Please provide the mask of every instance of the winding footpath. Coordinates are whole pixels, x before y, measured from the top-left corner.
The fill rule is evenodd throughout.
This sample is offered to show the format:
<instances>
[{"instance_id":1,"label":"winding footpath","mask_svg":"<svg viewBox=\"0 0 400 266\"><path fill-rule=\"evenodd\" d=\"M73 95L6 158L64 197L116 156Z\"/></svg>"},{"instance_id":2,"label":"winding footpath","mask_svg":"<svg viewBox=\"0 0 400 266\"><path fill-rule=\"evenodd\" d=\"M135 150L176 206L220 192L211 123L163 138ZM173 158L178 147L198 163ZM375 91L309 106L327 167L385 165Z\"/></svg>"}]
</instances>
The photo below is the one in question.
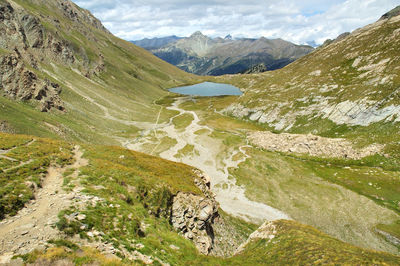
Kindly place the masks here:
<instances>
[{"instance_id":1,"label":"winding footpath","mask_svg":"<svg viewBox=\"0 0 400 266\"><path fill-rule=\"evenodd\" d=\"M58 215L60 211L69 207L77 194L73 192L68 193L62 190L63 180L63 173L68 169L74 169L73 175L77 176L80 167L87 165L88 161L82 158L83 153L77 145L74 151L74 164L62 168L55 166L49 167L48 172L43 182L42 188L37 192L35 201L33 201L20 211L16 216L7 218L0 223L0 265L8 262L16 254L24 254L30 252L34 249L44 248L48 240L57 238L60 234L57 228L54 228L54 224L58 221Z\"/></svg>"},{"instance_id":2,"label":"winding footpath","mask_svg":"<svg viewBox=\"0 0 400 266\"><path fill-rule=\"evenodd\" d=\"M216 198L223 210L235 216L238 216L246 220L256 222L261 222L267 220L290 219L290 217L284 213L267 205L249 200L245 195L245 189L237 185L235 179L230 177L229 168L237 168L239 164L245 161L249 158L245 150L246 146L239 147L239 149L230 149L228 154L221 153L225 147L221 148L222 142L209 136L213 131L211 127L200 125L200 120L196 112L184 110L178 106L185 101L185 98L180 98L166 109L177 111L177 115L171 118L169 123L161 127L155 124L158 133L154 134L159 141L158 135L162 135L176 140L176 144L160 154L162 158L191 165L201 170L211 177L212 190L216 194ZM132 150L143 151L142 146L149 143L156 144L150 140L152 131L145 131L148 133L134 142L124 143L124 146ZM193 118L191 124L184 129L176 129L173 123L173 119L184 114L190 114ZM188 145L194 147L194 151L190 155L178 156L183 148ZM210 132L208 134L197 135L196 132L201 130ZM233 160L239 153L243 154L242 159L238 160Z\"/></svg>"}]
</instances>

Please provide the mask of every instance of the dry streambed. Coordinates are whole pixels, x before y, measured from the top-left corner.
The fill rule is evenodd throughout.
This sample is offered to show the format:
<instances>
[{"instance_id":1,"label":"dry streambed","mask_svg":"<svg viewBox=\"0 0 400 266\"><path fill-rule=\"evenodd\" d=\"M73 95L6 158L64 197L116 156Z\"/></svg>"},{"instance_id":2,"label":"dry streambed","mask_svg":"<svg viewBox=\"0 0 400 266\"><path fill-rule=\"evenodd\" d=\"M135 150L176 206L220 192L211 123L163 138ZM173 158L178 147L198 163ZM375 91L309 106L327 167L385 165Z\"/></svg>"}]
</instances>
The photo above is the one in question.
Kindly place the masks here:
<instances>
[{"instance_id":1,"label":"dry streambed","mask_svg":"<svg viewBox=\"0 0 400 266\"><path fill-rule=\"evenodd\" d=\"M155 124L155 128L157 128L157 134L151 134L154 132L144 131L143 137L137 141L123 144L124 146L132 150L143 151L144 147L149 143L157 145L154 141L153 135L160 135L167 136L172 139L176 140L176 144L159 154L163 158L170 160L184 163L195 167L201 170L211 177L212 190L216 194L216 198L223 210L233 215L241 217L246 220L250 220L254 222L260 222L267 220L290 219L290 217L284 213L265 204L249 200L245 194L245 189L237 185L235 179L230 177L228 168L237 168L239 164L245 161L249 157L244 150L245 146L234 149L230 149L228 153L223 153L226 147L223 147L221 141L215 139L209 135L213 132L212 128L200 124L200 120L195 112L182 109L178 106L186 99L179 99L166 109L177 111L177 115L171 118L170 123L162 126ZM176 127L172 122L175 118L185 114L193 116L192 122L184 129ZM193 152L186 156L181 156L180 151L189 146L193 148ZM243 159L233 160L239 153L243 153ZM204 134L198 135L197 132L208 132Z\"/></svg>"}]
</instances>

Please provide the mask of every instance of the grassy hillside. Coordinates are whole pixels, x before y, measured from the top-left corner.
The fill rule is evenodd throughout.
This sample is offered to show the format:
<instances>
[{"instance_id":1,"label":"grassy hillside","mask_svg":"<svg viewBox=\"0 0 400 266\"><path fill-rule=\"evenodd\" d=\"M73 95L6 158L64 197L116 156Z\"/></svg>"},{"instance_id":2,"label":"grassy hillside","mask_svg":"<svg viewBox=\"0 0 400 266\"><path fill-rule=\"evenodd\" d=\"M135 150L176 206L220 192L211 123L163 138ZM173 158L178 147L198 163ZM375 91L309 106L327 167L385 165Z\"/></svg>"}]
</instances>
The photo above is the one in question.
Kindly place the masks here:
<instances>
[{"instance_id":1,"label":"grassy hillside","mask_svg":"<svg viewBox=\"0 0 400 266\"><path fill-rule=\"evenodd\" d=\"M336 240L310 227L295 222L283 221L276 222L275 238L270 242L264 239L252 239L242 252L230 258L221 258L199 255L192 242L179 235L170 225L168 212L155 211L170 208L167 198L179 191L202 194L194 184L193 168L117 147L103 146L81 145L87 165L80 168L77 175L68 169L64 173L64 182L58 193L65 191L80 191L80 199L59 213L56 228L62 232L57 239L52 239L46 244L47 248L31 252L21 257L27 262L50 264L60 260L73 262L79 265L96 262L106 265L129 265L143 262L143 258L133 257L138 252L157 263L161 261L175 265L186 265L191 262L200 265L245 265L284 262L301 263L360 263L364 264L383 263L394 265L400 261L399 257L385 253L364 250ZM44 174L48 165L68 166L74 163L72 148L75 144L29 136L19 135L0 134L1 145L0 149L8 152L0 160L4 174L17 164L17 168L11 171L25 172L35 178L37 169ZM24 203L8 200L19 194L16 198L31 199L34 192L27 184L1 191L1 207L13 206L5 209L7 215L15 215L9 209L19 209ZM247 236L255 227L221 212L221 219L225 219L225 226ZM37 167L43 158L48 158L47 164ZM38 183L40 192L41 179L33 180ZM7 176L1 175L1 181L7 180ZM84 199L92 199L82 205ZM74 220L70 217L83 217ZM25 165L20 164L24 162L30 162ZM134 254L130 258L127 253Z\"/></svg>"},{"instance_id":2,"label":"grassy hillside","mask_svg":"<svg viewBox=\"0 0 400 266\"><path fill-rule=\"evenodd\" d=\"M320 48L280 70L261 74L230 76L220 77L217 81L232 83L242 88L244 94L225 111L230 114L263 124L272 130L299 133L311 133L332 137L342 136L357 140L362 146L369 142L386 143L397 147L397 134L392 134L398 131L398 115L400 78L399 74L400 52L396 39L399 35L400 16L382 20L355 31L343 39Z\"/></svg>"},{"instance_id":3,"label":"grassy hillside","mask_svg":"<svg viewBox=\"0 0 400 266\"><path fill-rule=\"evenodd\" d=\"M298 221L309 224L340 239L361 246L396 252L396 245L385 240L376 230L399 237L398 149L397 124L385 120L365 125L357 116L335 116L329 104L346 99L359 105L364 103L357 95L376 98L380 107L389 108L396 95L389 89L398 84L396 53L398 48L389 41L398 34L396 17L359 31L340 42L331 44L283 70L261 75L226 76L217 80L233 83L245 89L242 98L222 97L185 102L181 107L198 112L201 122L192 115L180 115L167 108L174 100L164 88L198 82L203 79L183 72L158 59L144 50L111 35L91 14L68 1L58 0L0 0L1 10L5 14L0 29L5 35L0 41L1 95L0 127L2 131L28 134L24 135L0 134L0 225L2 248L13 252L20 249L24 261L50 265L59 260L76 263L129 264L150 262L181 265L194 264L214 265L276 262L285 257L292 263L379 263L396 264L399 259L394 255L370 251L345 244L307 226L294 222L277 221L276 242L250 241L244 251L228 259L200 255L187 232L176 233L171 221L173 200L179 192L194 198L204 196L204 191L196 185L194 168L118 147L118 145L151 139L142 146L146 152L160 154L179 142L169 137L158 138L156 127L164 122L182 133L195 121L210 128L196 133L199 143L203 137L218 167L226 165L226 159L237 161L249 156L238 168L226 170L244 187L249 198L282 210ZM372 142L386 143L387 157L378 155L358 161L320 159L269 152L247 145L246 131L267 129L305 133L312 132L332 137L343 136L362 146ZM225 245L233 239L246 239L257 226L221 213L215 223L225 230L215 232L219 245ZM214 112L227 109L233 102L232 114L248 109L241 117L252 118L246 121ZM176 160L196 155L195 146L185 145L176 156ZM381 47L366 47L376 54L363 53L361 43L374 43L372 36L384 40ZM347 61L340 55L341 49L352 45L360 50ZM275 120L261 122L261 117L276 107ZM320 103L330 111L329 118L320 117ZM346 118L345 124L337 125L335 121ZM29 249L34 243L38 243L36 252ZM203 204L192 202L194 209ZM52 214L48 217L41 216L46 211ZM378 77L386 82L373 81ZM40 238L33 234L40 230ZM352 53L346 50L345 57ZM390 62L384 59L393 56Z\"/></svg>"},{"instance_id":4,"label":"grassy hillside","mask_svg":"<svg viewBox=\"0 0 400 266\"><path fill-rule=\"evenodd\" d=\"M244 91L244 95L236 99L214 101L213 106L228 115L247 120L263 130L269 130L276 133L285 132L304 134L310 133L331 138L341 137L351 141L356 147L364 147L372 143L385 144L384 154L367 157L361 161L341 160L330 160L290 154L282 154L259 150L250 150L251 157L255 160L249 160L233 173L247 189L247 195L254 200L258 200L287 211L300 220L332 234L332 230L328 228L333 216L319 225L312 215L307 218L304 212L290 212L291 206L298 210L312 210L312 204L307 200L312 190L317 196L317 208L326 209L323 205L329 195L319 184L312 189L308 187L320 178L331 183L337 184L358 194L367 197L380 205L399 213L399 184L398 171L400 142L399 135L400 126L398 118L400 78L399 74L400 62L400 51L395 39L399 36L400 16L393 16L357 30L346 37L321 48L280 70L261 74L217 77L217 82L226 82L236 85ZM386 224L375 225L373 231L377 229L399 237L399 222L393 221ZM303 192L298 188L305 186ZM345 233L342 238L350 235ZM298 192L301 196L295 197Z\"/></svg>"},{"instance_id":5,"label":"grassy hillside","mask_svg":"<svg viewBox=\"0 0 400 266\"><path fill-rule=\"evenodd\" d=\"M311 264L350 265L395 265L399 263L399 257L394 257L388 254L363 250L336 240L327 235L320 232L311 227L299 224L295 222L282 220L274 223L272 227L275 229L275 234L269 232L268 236L273 236L273 238L255 238L246 245L246 249L234 257L228 260L234 265L244 263L250 265L271 264L275 264L278 259L283 264L307 265Z\"/></svg>"},{"instance_id":6,"label":"grassy hillside","mask_svg":"<svg viewBox=\"0 0 400 266\"><path fill-rule=\"evenodd\" d=\"M12 5L16 23L23 23L18 18L27 14L31 15L40 22L33 28L39 28L43 33L43 47L34 47L27 41L27 50L19 49L25 66L37 75L39 79L48 80L59 85L61 90L61 97L65 107L65 112L53 110L49 113L41 113L36 107L36 101L25 102L15 101L9 97L0 97L1 106L0 121L6 121L15 132L42 136L77 140L86 142L117 144L116 136L126 137L134 135L145 126L139 123L130 123L130 121L156 121L159 108L152 103L167 94L165 88L196 82L198 78L190 75L162 61L143 49L115 37L106 31L90 13L69 2L65 2L66 12L63 8L63 1L51 1L39 0L17 1L3 1ZM22 41L16 39L17 43L0 44L3 52L13 54L13 45L18 47L23 45ZM24 33L40 40L42 35L31 29L26 29ZM63 54L54 53L54 40L60 41L56 47L69 55L67 60ZM160 123L169 115L163 112L160 117ZM50 47L45 46L53 41Z\"/></svg>"}]
</instances>

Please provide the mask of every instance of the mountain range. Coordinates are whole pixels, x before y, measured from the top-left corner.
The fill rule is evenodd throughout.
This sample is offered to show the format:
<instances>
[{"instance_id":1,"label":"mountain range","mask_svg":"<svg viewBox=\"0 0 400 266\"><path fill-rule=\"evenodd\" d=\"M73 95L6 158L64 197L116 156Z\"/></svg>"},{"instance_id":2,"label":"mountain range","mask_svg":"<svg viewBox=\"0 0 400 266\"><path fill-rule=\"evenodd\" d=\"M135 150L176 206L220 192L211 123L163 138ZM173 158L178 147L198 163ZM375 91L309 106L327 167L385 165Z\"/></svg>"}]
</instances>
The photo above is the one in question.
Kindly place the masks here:
<instances>
[{"instance_id":1,"label":"mountain range","mask_svg":"<svg viewBox=\"0 0 400 266\"><path fill-rule=\"evenodd\" d=\"M213 75L234 74L244 72L258 65L263 64L266 70L273 70L281 68L314 50L311 46L298 45L279 39L270 40L265 38L253 39L246 38L235 40L229 35L224 38L211 38L202 34L201 32L196 32L189 37L185 38L166 37L168 38L153 39L153 42L157 41L160 44L156 46L147 40L135 41L134 43L150 51L158 57L188 72L200 75Z\"/></svg>"}]
</instances>

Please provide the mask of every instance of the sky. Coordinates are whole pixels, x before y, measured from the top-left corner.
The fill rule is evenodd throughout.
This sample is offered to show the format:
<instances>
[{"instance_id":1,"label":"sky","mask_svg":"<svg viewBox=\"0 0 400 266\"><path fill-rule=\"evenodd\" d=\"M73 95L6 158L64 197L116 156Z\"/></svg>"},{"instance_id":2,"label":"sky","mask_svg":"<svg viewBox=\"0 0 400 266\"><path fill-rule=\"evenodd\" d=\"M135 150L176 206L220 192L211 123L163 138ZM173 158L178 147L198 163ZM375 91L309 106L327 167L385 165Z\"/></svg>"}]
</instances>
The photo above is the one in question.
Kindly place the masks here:
<instances>
[{"instance_id":1,"label":"sky","mask_svg":"<svg viewBox=\"0 0 400 266\"><path fill-rule=\"evenodd\" d=\"M400 0L262 0L125 0L72 0L78 5L89 10L115 35L126 40L137 40L145 38L160 37L175 35L182 37L189 36L196 31L200 31L204 34L211 37L223 37L229 34L236 38L246 37L251 38L281 38L299 44L305 44L313 41L317 44L321 44L328 38L332 39L344 32L349 32L378 20L382 15L400 4Z\"/></svg>"}]
</instances>

